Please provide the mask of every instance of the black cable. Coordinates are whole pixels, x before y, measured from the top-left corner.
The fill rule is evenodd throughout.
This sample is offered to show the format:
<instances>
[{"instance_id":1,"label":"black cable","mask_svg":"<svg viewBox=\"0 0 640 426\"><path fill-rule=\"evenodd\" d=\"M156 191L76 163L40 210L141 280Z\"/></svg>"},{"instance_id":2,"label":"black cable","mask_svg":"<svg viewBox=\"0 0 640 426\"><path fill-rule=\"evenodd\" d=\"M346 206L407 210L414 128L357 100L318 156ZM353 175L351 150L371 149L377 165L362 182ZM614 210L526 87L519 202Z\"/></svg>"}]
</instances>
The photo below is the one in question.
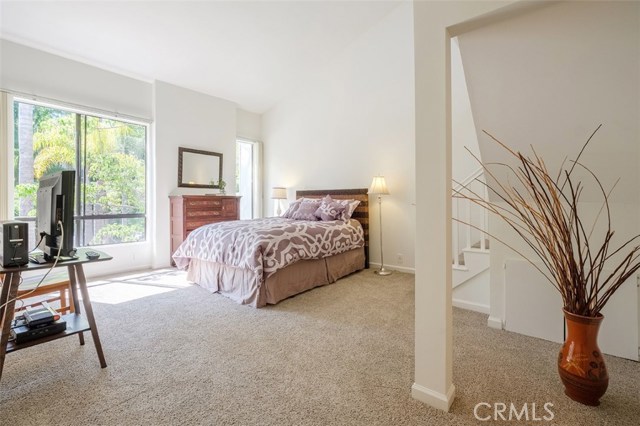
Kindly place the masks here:
<instances>
[{"instance_id":1,"label":"black cable","mask_svg":"<svg viewBox=\"0 0 640 426\"><path fill-rule=\"evenodd\" d=\"M13 246L13 253L11 259L11 261L12 263L8 265L9 267L14 266L19 266L16 261L16 254L18 245L14 243Z\"/></svg>"},{"instance_id":2,"label":"black cable","mask_svg":"<svg viewBox=\"0 0 640 426\"><path fill-rule=\"evenodd\" d=\"M35 246L29 253L30 254L35 251L39 247L46 235L46 233L45 232L41 232L40 235L41 237L37 244Z\"/></svg>"}]
</instances>

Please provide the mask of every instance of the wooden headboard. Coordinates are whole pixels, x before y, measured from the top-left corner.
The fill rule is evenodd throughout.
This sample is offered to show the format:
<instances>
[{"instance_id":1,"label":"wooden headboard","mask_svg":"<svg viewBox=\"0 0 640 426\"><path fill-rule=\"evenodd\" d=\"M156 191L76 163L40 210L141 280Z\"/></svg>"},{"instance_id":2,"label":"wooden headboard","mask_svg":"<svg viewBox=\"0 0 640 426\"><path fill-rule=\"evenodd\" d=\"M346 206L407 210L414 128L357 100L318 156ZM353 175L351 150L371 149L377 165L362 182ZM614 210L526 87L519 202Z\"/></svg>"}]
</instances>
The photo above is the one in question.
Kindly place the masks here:
<instances>
[{"instance_id":1,"label":"wooden headboard","mask_svg":"<svg viewBox=\"0 0 640 426\"><path fill-rule=\"evenodd\" d=\"M329 195L335 199L352 199L359 200L360 203L354 212L351 218L358 220L361 224L364 230L365 248L365 268L369 268L369 205L368 188L362 188L360 189L340 189L318 190L306 190L296 191L296 199L301 197L316 198L323 198L324 196Z\"/></svg>"}]
</instances>

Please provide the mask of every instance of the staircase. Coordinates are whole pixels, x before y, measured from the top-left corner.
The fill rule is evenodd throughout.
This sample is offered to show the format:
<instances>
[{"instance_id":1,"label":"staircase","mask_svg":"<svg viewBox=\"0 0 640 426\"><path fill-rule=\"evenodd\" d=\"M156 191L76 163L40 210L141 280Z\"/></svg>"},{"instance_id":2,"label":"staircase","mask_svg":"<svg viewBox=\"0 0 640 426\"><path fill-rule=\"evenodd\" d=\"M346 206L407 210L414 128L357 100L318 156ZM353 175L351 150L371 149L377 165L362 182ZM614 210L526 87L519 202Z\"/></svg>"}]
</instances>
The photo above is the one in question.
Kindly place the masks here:
<instances>
[{"instance_id":1,"label":"staircase","mask_svg":"<svg viewBox=\"0 0 640 426\"><path fill-rule=\"evenodd\" d=\"M484 232L488 227L488 219L486 210L466 199L454 196L452 200L452 218L457 219L465 223L453 221L452 226L452 261L453 271L452 275L453 305L461 308L468 309L488 314L490 285L489 279L490 253L490 241ZM454 195L465 191L469 191L487 197L486 188L483 183L484 179L483 169L480 169L452 189Z\"/></svg>"}]
</instances>

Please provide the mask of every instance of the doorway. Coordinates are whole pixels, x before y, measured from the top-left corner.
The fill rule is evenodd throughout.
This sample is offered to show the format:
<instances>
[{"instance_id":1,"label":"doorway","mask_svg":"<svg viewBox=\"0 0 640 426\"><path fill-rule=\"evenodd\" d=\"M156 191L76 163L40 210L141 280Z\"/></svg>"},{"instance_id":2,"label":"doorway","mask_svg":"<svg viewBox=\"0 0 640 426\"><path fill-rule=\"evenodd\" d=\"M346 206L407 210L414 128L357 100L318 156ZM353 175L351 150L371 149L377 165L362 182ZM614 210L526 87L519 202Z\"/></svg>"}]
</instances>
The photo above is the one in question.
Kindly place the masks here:
<instances>
[{"instance_id":1,"label":"doorway","mask_svg":"<svg viewBox=\"0 0 640 426\"><path fill-rule=\"evenodd\" d=\"M245 139L237 139L236 144L236 193L241 196L240 203L240 220L260 217L261 207L261 185L260 168L261 146L260 142L253 141Z\"/></svg>"}]
</instances>

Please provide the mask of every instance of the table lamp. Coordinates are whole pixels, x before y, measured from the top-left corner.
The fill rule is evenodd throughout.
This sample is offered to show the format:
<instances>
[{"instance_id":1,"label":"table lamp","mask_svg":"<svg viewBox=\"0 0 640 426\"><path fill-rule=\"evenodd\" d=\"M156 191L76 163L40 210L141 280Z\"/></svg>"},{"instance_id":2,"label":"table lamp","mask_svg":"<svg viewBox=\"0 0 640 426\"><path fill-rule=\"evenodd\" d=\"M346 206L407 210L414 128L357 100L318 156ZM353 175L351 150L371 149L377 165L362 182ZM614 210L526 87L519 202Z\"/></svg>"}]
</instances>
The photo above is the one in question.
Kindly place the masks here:
<instances>
[{"instance_id":1,"label":"table lamp","mask_svg":"<svg viewBox=\"0 0 640 426\"><path fill-rule=\"evenodd\" d=\"M276 216L280 216L282 214L281 205L281 200L286 199L287 199L287 192L286 188L282 187L273 187L272 189L272 193L271 198L275 200L276 208Z\"/></svg>"}]
</instances>

